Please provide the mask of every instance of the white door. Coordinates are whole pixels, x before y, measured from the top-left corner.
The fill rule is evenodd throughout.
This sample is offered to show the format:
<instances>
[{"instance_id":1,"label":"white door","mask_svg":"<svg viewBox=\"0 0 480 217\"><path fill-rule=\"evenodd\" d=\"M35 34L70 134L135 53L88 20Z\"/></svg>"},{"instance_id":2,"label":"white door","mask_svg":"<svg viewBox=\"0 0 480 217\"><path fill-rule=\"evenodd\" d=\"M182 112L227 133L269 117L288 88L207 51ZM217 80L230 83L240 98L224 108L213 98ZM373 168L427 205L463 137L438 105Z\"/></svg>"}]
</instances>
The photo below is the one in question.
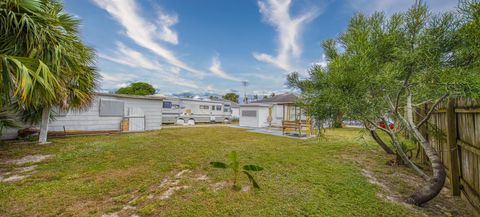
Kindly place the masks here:
<instances>
[{"instance_id":1,"label":"white door","mask_svg":"<svg viewBox=\"0 0 480 217\"><path fill-rule=\"evenodd\" d=\"M240 126L253 127L259 127L258 116L258 111L255 109L241 109L240 120Z\"/></svg>"},{"instance_id":2,"label":"white door","mask_svg":"<svg viewBox=\"0 0 480 217\"><path fill-rule=\"evenodd\" d=\"M129 127L129 131L137 132L146 130L145 129L145 116L143 110L139 108L133 107L132 107L128 109Z\"/></svg>"}]
</instances>

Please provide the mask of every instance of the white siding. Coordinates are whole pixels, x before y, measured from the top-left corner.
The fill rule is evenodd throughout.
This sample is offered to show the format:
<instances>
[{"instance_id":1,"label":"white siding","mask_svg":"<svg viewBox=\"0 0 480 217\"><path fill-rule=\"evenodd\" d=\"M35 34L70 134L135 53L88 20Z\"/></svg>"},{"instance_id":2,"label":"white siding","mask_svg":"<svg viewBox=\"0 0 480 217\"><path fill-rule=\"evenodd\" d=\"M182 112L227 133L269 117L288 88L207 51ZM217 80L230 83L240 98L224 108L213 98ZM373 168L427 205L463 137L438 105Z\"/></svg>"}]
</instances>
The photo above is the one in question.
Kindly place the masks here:
<instances>
[{"instance_id":1,"label":"white siding","mask_svg":"<svg viewBox=\"0 0 480 217\"><path fill-rule=\"evenodd\" d=\"M145 130L151 130L160 129L162 121L162 110L163 102L159 100L137 99L106 96L97 96L91 106L85 111L77 112L71 111L64 117L56 117L54 121L49 124L49 131L63 131L63 126L67 130L95 131L110 130L120 130L120 123L123 117L103 117L99 116L99 103L100 99L112 99L125 101L124 116L127 116L128 108L134 107L142 109L145 115Z\"/></svg>"},{"instance_id":2,"label":"white siding","mask_svg":"<svg viewBox=\"0 0 480 217\"><path fill-rule=\"evenodd\" d=\"M90 107L82 111L70 111L64 116L59 116L55 117L55 120L49 123L49 131L62 131L66 130L91 131L116 131L120 130L120 124L123 118L124 117L103 117L99 115L99 105L100 99L110 99L122 101L124 102L124 116L127 116L128 108L132 107L139 108L145 113L145 130L152 130L161 129L162 121L162 113L163 101L158 99L140 99L112 96L97 95L94 99ZM6 129L2 135L1 139L12 139L16 137L17 133L17 129Z\"/></svg>"},{"instance_id":3,"label":"white siding","mask_svg":"<svg viewBox=\"0 0 480 217\"><path fill-rule=\"evenodd\" d=\"M240 109L239 114L240 112L239 126L250 127L267 127L269 126L268 119L269 112L269 108L265 106L254 106L251 105L247 106L241 106ZM256 113L256 117L247 117L242 115L242 111L255 111Z\"/></svg>"},{"instance_id":4,"label":"white siding","mask_svg":"<svg viewBox=\"0 0 480 217\"><path fill-rule=\"evenodd\" d=\"M237 118L237 120L240 116L239 112L240 110L240 108L232 108L232 118Z\"/></svg>"}]
</instances>

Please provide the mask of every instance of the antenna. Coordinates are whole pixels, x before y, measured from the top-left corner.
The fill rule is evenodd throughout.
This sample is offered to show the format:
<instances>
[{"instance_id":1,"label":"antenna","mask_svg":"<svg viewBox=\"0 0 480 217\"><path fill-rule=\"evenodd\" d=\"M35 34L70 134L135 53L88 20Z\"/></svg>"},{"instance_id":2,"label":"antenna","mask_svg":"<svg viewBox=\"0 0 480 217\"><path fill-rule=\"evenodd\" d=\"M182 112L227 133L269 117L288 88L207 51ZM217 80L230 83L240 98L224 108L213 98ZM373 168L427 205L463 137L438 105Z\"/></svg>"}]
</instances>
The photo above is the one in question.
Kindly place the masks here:
<instances>
[{"instance_id":1,"label":"antenna","mask_svg":"<svg viewBox=\"0 0 480 217\"><path fill-rule=\"evenodd\" d=\"M248 81L244 80L246 81L243 81L241 82L244 88L244 99L243 100L246 105L248 102L246 95L246 88L248 84Z\"/></svg>"}]
</instances>

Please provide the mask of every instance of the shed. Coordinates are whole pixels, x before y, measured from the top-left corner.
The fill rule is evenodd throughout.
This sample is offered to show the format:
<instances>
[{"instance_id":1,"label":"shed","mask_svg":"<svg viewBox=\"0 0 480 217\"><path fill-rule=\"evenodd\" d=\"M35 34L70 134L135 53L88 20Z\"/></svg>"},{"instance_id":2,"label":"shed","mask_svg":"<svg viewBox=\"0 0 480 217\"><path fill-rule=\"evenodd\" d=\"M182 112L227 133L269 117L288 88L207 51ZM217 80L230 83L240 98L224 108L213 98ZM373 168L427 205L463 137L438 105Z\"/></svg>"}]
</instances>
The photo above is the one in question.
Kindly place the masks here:
<instances>
[{"instance_id":1,"label":"shed","mask_svg":"<svg viewBox=\"0 0 480 217\"><path fill-rule=\"evenodd\" d=\"M269 115L269 111L270 105L266 104L254 103L252 104L248 104L240 105L240 113L239 126L246 127L268 127L269 125L268 119Z\"/></svg>"},{"instance_id":2,"label":"shed","mask_svg":"<svg viewBox=\"0 0 480 217\"><path fill-rule=\"evenodd\" d=\"M164 97L154 96L138 96L118 94L96 93L91 105L87 108L80 111L60 111L54 108L50 111L53 118L48 125L48 130L50 134L60 134L98 132L119 131L140 131L161 129L162 123L162 110ZM17 135L17 129L8 129L3 132L1 139L14 139Z\"/></svg>"},{"instance_id":3,"label":"shed","mask_svg":"<svg viewBox=\"0 0 480 217\"><path fill-rule=\"evenodd\" d=\"M49 123L49 131L126 131L139 131L160 129L162 124L162 115L163 101L164 97L154 96L138 96L118 94L97 93L90 107L83 111L69 111L62 114L62 112L54 113L55 120ZM124 129L121 128L121 121L128 122L128 124L124 124Z\"/></svg>"}]
</instances>

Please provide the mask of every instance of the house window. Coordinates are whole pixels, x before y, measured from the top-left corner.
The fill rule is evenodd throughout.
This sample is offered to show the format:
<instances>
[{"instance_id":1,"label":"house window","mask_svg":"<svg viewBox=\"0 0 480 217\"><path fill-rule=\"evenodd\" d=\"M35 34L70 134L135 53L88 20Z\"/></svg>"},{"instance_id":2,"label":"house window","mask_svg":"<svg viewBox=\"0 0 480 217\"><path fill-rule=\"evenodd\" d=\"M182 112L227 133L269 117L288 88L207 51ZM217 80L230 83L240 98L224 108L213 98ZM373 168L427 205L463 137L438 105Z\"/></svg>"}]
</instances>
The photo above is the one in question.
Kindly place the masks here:
<instances>
[{"instance_id":1,"label":"house window","mask_svg":"<svg viewBox=\"0 0 480 217\"><path fill-rule=\"evenodd\" d=\"M167 108L168 109L172 108L172 102L164 101L163 104L163 108Z\"/></svg>"},{"instance_id":2,"label":"house window","mask_svg":"<svg viewBox=\"0 0 480 217\"><path fill-rule=\"evenodd\" d=\"M216 108L217 111L221 111L222 110L222 106L221 105L217 105Z\"/></svg>"},{"instance_id":3,"label":"house window","mask_svg":"<svg viewBox=\"0 0 480 217\"><path fill-rule=\"evenodd\" d=\"M99 116L110 117L123 117L124 115L124 101L105 99L101 99L100 101Z\"/></svg>"},{"instance_id":4,"label":"house window","mask_svg":"<svg viewBox=\"0 0 480 217\"><path fill-rule=\"evenodd\" d=\"M200 105L200 109L204 109L208 110L209 108L209 106L207 105Z\"/></svg>"},{"instance_id":5,"label":"house window","mask_svg":"<svg viewBox=\"0 0 480 217\"><path fill-rule=\"evenodd\" d=\"M257 111L255 110L242 110L242 117L256 117L257 115Z\"/></svg>"}]
</instances>

